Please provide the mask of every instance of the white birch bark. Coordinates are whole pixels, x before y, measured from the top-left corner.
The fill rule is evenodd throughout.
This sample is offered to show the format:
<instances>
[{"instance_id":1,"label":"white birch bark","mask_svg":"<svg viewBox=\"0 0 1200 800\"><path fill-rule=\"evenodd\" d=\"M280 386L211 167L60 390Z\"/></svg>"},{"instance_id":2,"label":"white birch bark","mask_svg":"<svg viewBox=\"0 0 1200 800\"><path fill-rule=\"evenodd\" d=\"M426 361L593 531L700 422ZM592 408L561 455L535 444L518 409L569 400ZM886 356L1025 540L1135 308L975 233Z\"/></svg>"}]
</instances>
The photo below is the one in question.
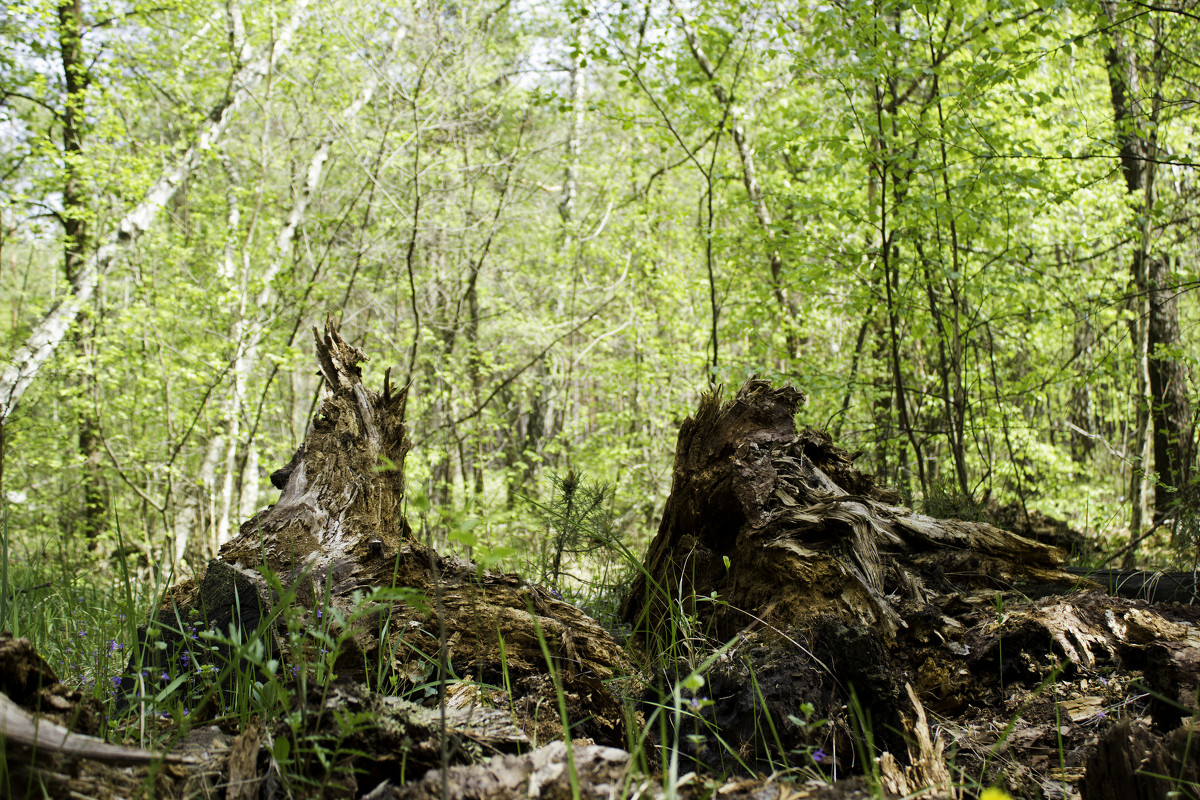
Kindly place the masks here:
<instances>
[{"instance_id":1,"label":"white birch bark","mask_svg":"<svg viewBox=\"0 0 1200 800\"><path fill-rule=\"evenodd\" d=\"M81 309L90 301L103 277L113 262L148 230L162 209L223 136L235 114L287 50L295 34L307 16L311 0L297 0L291 17L271 46L240 67L234 74L229 95L214 108L189 147L154 183L137 206L129 212L86 260L73 279L70 293L48 311L7 363L0 378L0 425L5 422L42 367L60 345Z\"/></svg>"},{"instance_id":2,"label":"white birch bark","mask_svg":"<svg viewBox=\"0 0 1200 800\"><path fill-rule=\"evenodd\" d=\"M226 426L224 472L215 521L216 546L223 544L235 533L232 516L236 511L239 519L247 518L257 511L259 454L255 441L240 442L240 420L246 409L247 388L260 357L262 341L273 317L272 307L275 300L273 281L292 257L293 243L313 198L320 187L335 138L346 127L350 126L374 97L384 73L405 34L404 27L397 27L385 61L378 69L370 71L360 92L339 114L311 157L305 175L305 182L276 237L270 260L261 275L262 287L254 301L254 313L249 308L249 264L243 264L240 287L240 312L230 335L238 347L233 370L233 387L223 410ZM234 488L238 448L245 445L246 461L235 503Z\"/></svg>"}]
</instances>

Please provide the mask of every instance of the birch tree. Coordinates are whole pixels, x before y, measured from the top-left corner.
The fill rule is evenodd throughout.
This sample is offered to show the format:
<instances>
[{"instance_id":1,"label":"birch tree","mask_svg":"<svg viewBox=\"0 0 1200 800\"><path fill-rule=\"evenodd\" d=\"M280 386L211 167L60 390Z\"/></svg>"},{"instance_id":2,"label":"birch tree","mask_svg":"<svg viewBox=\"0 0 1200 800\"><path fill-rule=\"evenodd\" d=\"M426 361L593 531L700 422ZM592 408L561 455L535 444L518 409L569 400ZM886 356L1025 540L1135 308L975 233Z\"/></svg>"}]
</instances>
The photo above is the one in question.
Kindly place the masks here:
<instances>
[{"instance_id":1,"label":"birch tree","mask_svg":"<svg viewBox=\"0 0 1200 800\"><path fill-rule=\"evenodd\" d=\"M7 420L42 367L62 342L76 317L93 296L101 280L111 265L150 228L157 216L191 174L222 139L231 121L284 54L308 13L309 0L297 0L290 17L271 46L242 65L231 75L229 93L214 106L182 155L166 168L135 207L122 217L109 232L99 238L99 246L82 260L72 276L69 294L47 312L12 356L0 377L0 425Z\"/></svg>"}]
</instances>

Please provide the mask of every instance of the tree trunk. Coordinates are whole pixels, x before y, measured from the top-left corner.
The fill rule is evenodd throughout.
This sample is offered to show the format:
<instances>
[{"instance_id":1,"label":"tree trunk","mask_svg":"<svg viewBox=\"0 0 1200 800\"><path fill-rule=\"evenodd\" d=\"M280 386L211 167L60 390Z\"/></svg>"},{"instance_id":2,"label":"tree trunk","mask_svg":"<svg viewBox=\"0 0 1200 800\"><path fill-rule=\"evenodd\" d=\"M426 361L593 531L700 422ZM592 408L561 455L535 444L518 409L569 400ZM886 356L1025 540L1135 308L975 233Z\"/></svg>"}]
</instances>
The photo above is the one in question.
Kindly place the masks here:
<instances>
[{"instance_id":1,"label":"tree trunk","mask_svg":"<svg viewBox=\"0 0 1200 800\"><path fill-rule=\"evenodd\" d=\"M1182 346L1177 309L1177 292L1174 286L1170 257L1157 256L1150 259L1147 268L1149 318L1147 327L1148 365L1148 382L1152 402L1150 410L1153 423L1153 442L1155 465L1159 481L1155 507L1155 522L1159 522L1169 515L1180 493L1185 490L1192 478L1195 445L1191 406L1187 391L1188 371L1184 362L1176 355Z\"/></svg>"},{"instance_id":2,"label":"tree trunk","mask_svg":"<svg viewBox=\"0 0 1200 800\"><path fill-rule=\"evenodd\" d=\"M783 274L783 260L777 245L771 213L758 180L754 150L747 135L734 99L724 85L718 81L716 68L710 60L685 11L673 0L671 5L679 19L682 31L695 61L710 83L714 97L727 114L732 134L742 168L742 180L753 212L767 244L769 277L774 297L783 315L784 332L789 360L796 358L803 343L800 327L803 323L798 305L786 287Z\"/></svg>"},{"instance_id":3,"label":"tree trunk","mask_svg":"<svg viewBox=\"0 0 1200 800\"><path fill-rule=\"evenodd\" d=\"M647 650L679 671L668 678L681 681L700 661L692 652L701 641L728 642L740 655L716 662L707 676L709 697L723 699L713 718L731 749L756 739L764 713L780 720L815 713L816 718L845 718L845 704L861 701L883 739L895 736L915 706L902 690L903 662L928 642L958 640L969 623L963 611L989 592L1023 582L1073 587L1079 579L1057 568L1062 559L1058 550L984 523L934 519L895 505L896 492L880 487L822 433L809 429L796 433L794 417L801 393L756 379L747 382L731 400L723 401L719 390L702 397L698 411L681 425L674 464L673 488L642 570L621 603L621 615ZM698 744L694 757L710 764L725 758L719 750ZM984 651L971 644L955 651L981 658ZM965 667L947 665L947 675ZM803 697L814 706L802 712ZM904 747L898 738L888 747Z\"/></svg>"},{"instance_id":4,"label":"tree trunk","mask_svg":"<svg viewBox=\"0 0 1200 800\"><path fill-rule=\"evenodd\" d=\"M276 619L345 620L344 628L330 633L349 636L334 668L342 678L374 684L381 679L412 680L445 657L443 683L452 675L468 675L494 686L512 686L512 704L541 712L529 714L545 735L557 717L559 685L572 723L571 734L614 746L625 743L625 723L620 704L606 682L627 666L620 648L599 625L540 586L527 584L517 576L491 573L459 560L440 556L415 539L404 512L407 501L403 464L410 446L405 418L407 390L393 391L387 371L381 395L362 384L362 352L345 341L331 320L322 335L316 332L317 360L327 390L303 443L287 466L272 474L272 482L283 491L277 503L246 521L201 575L169 590L154 622L165 639L180 646L177 621L200 615L209 628L224 633L234 624L248 637L258 634L271 641ZM290 603L283 607L263 574L274 574ZM297 664L302 653L284 651L285 661ZM371 600L373 588L393 592ZM397 600L398 586L414 591Z\"/></svg>"},{"instance_id":5,"label":"tree trunk","mask_svg":"<svg viewBox=\"0 0 1200 800\"><path fill-rule=\"evenodd\" d=\"M707 618L717 639L725 640L756 621L783 629L819 615L837 615L849 623L869 625L888 641L905 625L899 609L907 601L923 603L937 590L966 590L974 582L1011 584L1019 579L1071 585L1077 580L1057 568L1063 557L1054 549L984 523L933 519L894 505L898 496L855 468L850 458L822 433L807 428L797 434L793 419L802 395L791 387L772 389L766 381L753 379L726 402L718 390L704 396L697 413L681 426L675 459L673 486L658 533L647 552L645 567L622 602L622 616L640 635L667 642L666 629L680 621L673 609ZM968 574L948 567L968 549L974 566ZM714 590L721 603L705 604Z\"/></svg>"},{"instance_id":6,"label":"tree trunk","mask_svg":"<svg viewBox=\"0 0 1200 800\"><path fill-rule=\"evenodd\" d=\"M88 193L81 170L84 158L85 100L90 81L82 45L83 29L83 10L81 0L60 0L57 7L59 46L63 78L66 90L61 117L62 134L63 181L62 190L63 262L64 276L69 284L74 284L86 263L85 254L88 248L87 203ZM83 464L79 483L82 490L82 520L64 527L78 530L90 540L95 540L104 529L107 516L107 500L101 465L102 460L98 426L91 408L92 381L89 369L80 369L69 379L77 392L75 422L77 429L77 447ZM77 358L84 363L90 354L88 343L89 336L84 327L88 321L88 313L81 307L74 323L72 338Z\"/></svg>"},{"instance_id":7,"label":"tree trunk","mask_svg":"<svg viewBox=\"0 0 1200 800\"><path fill-rule=\"evenodd\" d=\"M273 45L237 70L229 82L233 92L213 108L185 153L161 175L136 207L124 216L101 244L84 259L72 279L70 294L48 311L16 351L0 376L0 420L7 419L32 381L66 336L71 324L92 297L105 273L114 260L147 231L162 209L223 136L237 110L251 96L265 76L273 70L307 15L311 0L298 0L291 17L281 29Z\"/></svg>"},{"instance_id":8,"label":"tree trunk","mask_svg":"<svg viewBox=\"0 0 1200 800\"><path fill-rule=\"evenodd\" d=\"M1186 367L1173 355L1180 341L1175 291L1169 283L1171 257L1151 252L1152 216L1156 200L1154 160L1159 149L1158 134L1164 52L1156 20L1152 19L1154 48L1152 61L1153 95L1149 110L1142 96L1140 66L1135 50L1118 26L1110 32L1111 45L1105 54L1122 171L1130 197L1140 201L1138 246L1132 261L1136 311L1130 324L1137 372L1137 390L1134 452L1148 455L1147 429L1152 429L1154 464L1160 484L1153 517L1159 522L1168 514L1175 495L1190 482L1194 445ZM1131 516L1131 543L1137 540L1144 520L1145 479L1136 472L1149 472L1148 458L1135 463L1131 484L1134 506ZM1115 23L1122 13L1118 3L1107 1L1102 4L1108 19ZM1123 566L1132 567L1136 562L1136 548L1129 547Z\"/></svg>"}]
</instances>

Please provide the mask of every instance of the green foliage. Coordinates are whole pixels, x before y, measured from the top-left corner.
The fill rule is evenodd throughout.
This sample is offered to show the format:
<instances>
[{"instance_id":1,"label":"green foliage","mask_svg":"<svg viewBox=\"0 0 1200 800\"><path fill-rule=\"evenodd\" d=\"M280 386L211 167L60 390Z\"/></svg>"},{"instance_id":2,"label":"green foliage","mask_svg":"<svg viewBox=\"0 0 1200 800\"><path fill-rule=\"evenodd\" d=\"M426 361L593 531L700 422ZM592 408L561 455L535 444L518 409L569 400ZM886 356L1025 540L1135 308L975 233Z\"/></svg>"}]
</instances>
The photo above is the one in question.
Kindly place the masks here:
<instances>
[{"instance_id":1,"label":"green foliage","mask_svg":"<svg viewBox=\"0 0 1200 800\"><path fill-rule=\"evenodd\" d=\"M1171 528L1171 545L1179 562L1186 568L1196 572L1200 567L1200 481L1193 480L1177 494L1173 501Z\"/></svg>"},{"instance_id":2,"label":"green foliage","mask_svg":"<svg viewBox=\"0 0 1200 800\"><path fill-rule=\"evenodd\" d=\"M541 582L557 585L564 566L563 556L578 558L584 555L613 549L615 532L611 509L613 495L612 488L608 484L587 482L584 476L571 469L566 476L552 475L552 494L548 503L530 501L547 530L547 537L543 541Z\"/></svg>"},{"instance_id":3,"label":"green foliage","mask_svg":"<svg viewBox=\"0 0 1200 800\"><path fill-rule=\"evenodd\" d=\"M1109 17L1095 2L801 3L781 17L775 7L753 1L681 4L682 15L627 3L602 7L318 4L250 103L241 103L146 234L108 267L84 312L4 423L2 624L33 637L71 678L102 697L113 666L104 651L178 574L204 563L242 522L275 497L266 480L303 438L321 394L307 333L332 309L367 355L365 384L378 389L384 365L408 392L410 506L439 545L459 549L483 566L535 573L600 616L639 559L670 489L674 437L704 387L757 374L798 384L810 396L802 421L827 426L867 467L935 515L980 519L985 502L1018 503L1079 521L1098 537L1129 537L1131 475L1155 468L1138 453L1135 334L1145 314L1130 267L1141 243L1173 261L1181 336L1154 356L1196 366L1200 308L1184 277L1196 273L1196 18L1161 8ZM237 65L272 43L295 6L204 2L122 6L84 0L81 26L87 88L68 97L57 5L13 1L0 14L0 315L3 352L14 353L66 293L66 222L85 222L87 257L188 147L230 90ZM1128 193L1120 169L1121 140L1154 135L1159 170L1153 192ZM1116 120L1108 60L1118 43L1139 63L1138 112ZM1179 493L1173 541L1195 566L1197 505L1190 487ZM702 662L705 632L676 607L674 652ZM172 714L209 692L205 676L190 676L161 698ZM264 676L277 654L219 632L203 646L244 650ZM288 620L309 651L341 647L333 629ZM89 490L104 498L112 522L87 542ZM81 153L65 147L68 108L80 110ZM333 665L315 656L305 668L323 681ZM271 704L247 688L237 702Z\"/></svg>"},{"instance_id":4,"label":"green foliage","mask_svg":"<svg viewBox=\"0 0 1200 800\"><path fill-rule=\"evenodd\" d=\"M957 519L969 521L988 521L986 510L972 498L961 493L951 478L941 477L930 482L921 502L921 509L924 514L940 519Z\"/></svg>"}]
</instances>

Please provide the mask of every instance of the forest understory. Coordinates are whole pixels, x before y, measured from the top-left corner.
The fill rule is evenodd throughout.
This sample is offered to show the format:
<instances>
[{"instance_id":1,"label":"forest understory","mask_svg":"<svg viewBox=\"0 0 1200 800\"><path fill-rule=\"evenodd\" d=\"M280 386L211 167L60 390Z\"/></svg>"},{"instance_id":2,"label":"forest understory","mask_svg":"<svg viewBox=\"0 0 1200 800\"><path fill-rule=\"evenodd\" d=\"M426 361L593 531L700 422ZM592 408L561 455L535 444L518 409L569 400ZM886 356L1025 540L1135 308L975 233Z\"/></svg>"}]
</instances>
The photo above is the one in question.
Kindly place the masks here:
<instances>
[{"instance_id":1,"label":"forest understory","mask_svg":"<svg viewBox=\"0 0 1200 800\"><path fill-rule=\"evenodd\" d=\"M439 798L704 798L979 797L1146 798L1195 797L1200 789L1200 741L1192 737L1200 678L1200 608L1188 599L1155 600L1153 584L1106 585L1103 572L1082 576L1064 569L1065 551L981 521L930 518L897 504L896 492L861 472L827 434L794 425L801 393L756 379L727 394L714 388L679 429L670 496L648 553L632 560L616 626L602 626L551 588L434 551L407 523L404 460L410 446L405 389L368 389L359 366L364 354L343 339L332 321L316 337L317 361L327 389L297 456L272 477L282 489L278 502L251 518L205 569L165 591L126 649L107 704L64 683L27 639L0 640L0 723L5 727L3 790L12 797ZM560 526L586 523L590 490L570 475L564 482Z\"/></svg>"}]
</instances>

